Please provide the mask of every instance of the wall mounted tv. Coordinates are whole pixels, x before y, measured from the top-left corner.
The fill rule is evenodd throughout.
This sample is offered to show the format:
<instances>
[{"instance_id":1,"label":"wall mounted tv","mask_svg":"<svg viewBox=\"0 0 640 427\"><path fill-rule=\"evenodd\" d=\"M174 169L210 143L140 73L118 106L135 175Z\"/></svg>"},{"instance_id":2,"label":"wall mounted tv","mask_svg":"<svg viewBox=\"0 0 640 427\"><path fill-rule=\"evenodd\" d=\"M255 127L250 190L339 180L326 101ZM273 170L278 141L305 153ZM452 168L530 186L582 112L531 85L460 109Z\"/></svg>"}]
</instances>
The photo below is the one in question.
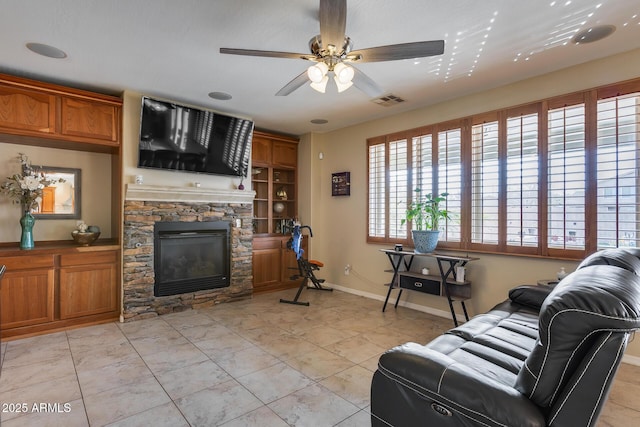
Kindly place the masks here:
<instances>
[{"instance_id":1,"label":"wall mounted tv","mask_svg":"<svg viewBox=\"0 0 640 427\"><path fill-rule=\"evenodd\" d=\"M232 176L246 176L250 159L250 150L254 125L252 121L154 99L143 96L142 103L138 167Z\"/></svg>"}]
</instances>

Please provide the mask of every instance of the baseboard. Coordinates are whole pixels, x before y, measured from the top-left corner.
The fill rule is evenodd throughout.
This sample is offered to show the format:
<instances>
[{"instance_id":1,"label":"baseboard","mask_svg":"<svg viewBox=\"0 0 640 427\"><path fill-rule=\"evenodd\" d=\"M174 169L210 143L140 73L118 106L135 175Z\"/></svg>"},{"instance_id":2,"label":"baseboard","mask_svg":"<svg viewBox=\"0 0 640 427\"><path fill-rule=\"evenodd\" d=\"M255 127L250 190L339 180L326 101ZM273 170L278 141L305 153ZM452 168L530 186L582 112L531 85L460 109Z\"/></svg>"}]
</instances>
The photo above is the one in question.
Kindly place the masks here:
<instances>
[{"instance_id":1,"label":"baseboard","mask_svg":"<svg viewBox=\"0 0 640 427\"><path fill-rule=\"evenodd\" d=\"M435 309L430 307L427 307L413 303L408 303L401 300L398 305L444 318L451 319L451 313L447 311ZM334 284L326 284L331 288L352 294L384 302L385 296L380 295L354 289ZM622 363L623 362L631 365L640 366L640 357L629 355L623 355ZM464 319L463 314L455 313L458 318Z\"/></svg>"},{"instance_id":2,"label":"baseboard","mask_svg":"<svg viewBox=\"0 0 640 427\"><path fill-rule=\"evenodd\" d=\"M451 320L451 313L448 311L436 309L413 303L407 302L401 300L398 305L436 316L446 318ZM364 297L380 301L384 304L385 296L380 295L354 289L333 284L326 284L334 289ZM464 319L464 313L456 313L456 317L459 319ZM392 306L396 303L390 300L388 304ZM380 308L382 309L382 304Z\"/></svg>"}]
</instances>

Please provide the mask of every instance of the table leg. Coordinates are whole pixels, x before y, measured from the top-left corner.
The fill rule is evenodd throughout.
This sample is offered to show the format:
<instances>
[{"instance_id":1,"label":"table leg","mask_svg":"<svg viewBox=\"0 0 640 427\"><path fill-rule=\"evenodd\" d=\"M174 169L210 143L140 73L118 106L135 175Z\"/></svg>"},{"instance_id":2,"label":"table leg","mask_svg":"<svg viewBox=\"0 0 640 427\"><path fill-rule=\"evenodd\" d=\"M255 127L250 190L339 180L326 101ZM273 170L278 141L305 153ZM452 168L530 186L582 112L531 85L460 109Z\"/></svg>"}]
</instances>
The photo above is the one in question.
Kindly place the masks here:
<instances>
[{"instance_id":1,"label":"table leg","mask_svg":"<svg viewBox=\"0 0 640 427\"><path fill-rule=\"evenodd\" d=\"M392 290L397 282L401 264L404 264L406 271L409 271L413 260L413 255L409 255L409 262L405 258L405 254L399 253L387 253L388 257L393 269L393 275L383 306L382 311L384 312L390 296ZM400 289L397 299L396 298L395 308L397 308L398 302L400 297L402 293L402 289ZM397 262L395 262L394 257L397 257Z\"/></svg>"},{"instance_id":2,"label":"table leg","mask_svg":"<svg viewBox=\"0 0 640 427\"><path fill-rule=\"evenodd\" d=\"M441 259L437 258L438 265L440 272L442 281L441 285L445 291L446 298L447 298L450 310L455 327L457 327L458 323L453 305L452 299L451 299L447 282L449 276L454 270L457 263L455 260L447 260L449 263L449 267L445 274L445 272L443 268ZM466 313L466 309L463 301L463 311L464 309L466 319L468 320L468 317Z\"/></svg>"}]
</instances>

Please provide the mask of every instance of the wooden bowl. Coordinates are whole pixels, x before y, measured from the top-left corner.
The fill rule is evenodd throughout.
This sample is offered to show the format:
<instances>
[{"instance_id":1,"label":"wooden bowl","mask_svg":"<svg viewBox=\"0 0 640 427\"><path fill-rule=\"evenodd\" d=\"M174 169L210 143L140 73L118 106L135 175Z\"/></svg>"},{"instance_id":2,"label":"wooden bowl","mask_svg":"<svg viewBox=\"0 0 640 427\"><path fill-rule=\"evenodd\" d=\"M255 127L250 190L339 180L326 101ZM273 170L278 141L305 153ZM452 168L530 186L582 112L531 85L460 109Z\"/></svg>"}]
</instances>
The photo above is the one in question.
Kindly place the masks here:
<instances>
[{"instance_id":1,"label":"wooden bowl","mask_svg":"<svg viewBox=\"0 0 640 427\"><path fill-rule=\"evenodd\" d=\"M96 240L97 240L101 233L99 232L83 232L75 231L71 233L73 239L78 245L83 246L89 246Z\"/></svg>"}]
</instances>

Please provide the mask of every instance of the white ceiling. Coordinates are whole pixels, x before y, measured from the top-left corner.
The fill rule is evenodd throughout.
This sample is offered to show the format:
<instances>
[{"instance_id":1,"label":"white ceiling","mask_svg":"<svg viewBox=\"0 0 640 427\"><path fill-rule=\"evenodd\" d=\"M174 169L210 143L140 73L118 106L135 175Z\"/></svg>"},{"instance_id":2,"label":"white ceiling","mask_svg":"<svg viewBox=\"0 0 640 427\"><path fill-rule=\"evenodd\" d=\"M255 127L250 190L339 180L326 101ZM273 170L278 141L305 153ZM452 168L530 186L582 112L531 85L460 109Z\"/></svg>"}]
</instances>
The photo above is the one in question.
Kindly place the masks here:
<instances>
[{"instance_id":1,"label":"white ceiling","mask_svg":"<svg viewBox=\"0 0 640 427\"><path fill-rule=\"evenodd\" d=\"M438 57L356 65L377 83L385 91L407 100L392 107L378 106L355 87L339 94L331 81L325 94L319 94L306 85L284 98L273 94L311 64L304 60L225 55L218 53L221 47L308 53L308 41L319 32L317 0L0 0L0 72L116 94L129 90L255 119L256 127L298 135L310 132L323 132L428 105L640 47L640 2L636 0L348 0L346 34L352 39L354 50L384 45L438 39L445 39L445 53ZM605 23L618 27L612 36L592 44L576 45L569 41L577 31ZM30 42L45 43L66 51L67 59L51 59L34 54L24 46ZM216 90L233 95L230 101L212 100L207 94ZM327 125L311 124L311 119L327 119Z\"/></svg>"}]
</instances>

